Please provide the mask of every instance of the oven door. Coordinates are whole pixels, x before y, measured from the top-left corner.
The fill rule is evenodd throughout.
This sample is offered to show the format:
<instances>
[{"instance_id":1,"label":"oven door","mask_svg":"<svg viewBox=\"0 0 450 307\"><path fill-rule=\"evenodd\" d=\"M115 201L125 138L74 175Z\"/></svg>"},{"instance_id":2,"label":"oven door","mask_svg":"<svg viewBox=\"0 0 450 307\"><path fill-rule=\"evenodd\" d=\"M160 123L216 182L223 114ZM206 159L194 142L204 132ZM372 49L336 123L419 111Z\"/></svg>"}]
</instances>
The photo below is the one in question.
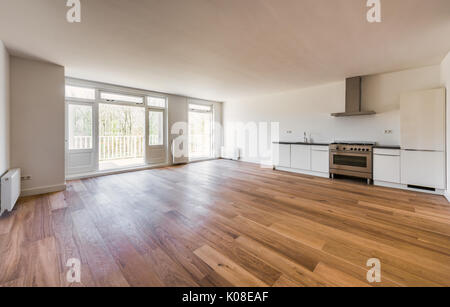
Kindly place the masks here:
<instances>
[{"instance_id":1,"label":"oven door","mask_svg":"<svg viewBox=\"0 0 450 307\"><path fill-rule=\"evenodd\" d=\"M363 154L343 152L339 152L332 151L330 154L330 169L342 170L358 172L367 173L372 173L372 154L366 154L368 153Z\"/></svg>"}]
</instances>

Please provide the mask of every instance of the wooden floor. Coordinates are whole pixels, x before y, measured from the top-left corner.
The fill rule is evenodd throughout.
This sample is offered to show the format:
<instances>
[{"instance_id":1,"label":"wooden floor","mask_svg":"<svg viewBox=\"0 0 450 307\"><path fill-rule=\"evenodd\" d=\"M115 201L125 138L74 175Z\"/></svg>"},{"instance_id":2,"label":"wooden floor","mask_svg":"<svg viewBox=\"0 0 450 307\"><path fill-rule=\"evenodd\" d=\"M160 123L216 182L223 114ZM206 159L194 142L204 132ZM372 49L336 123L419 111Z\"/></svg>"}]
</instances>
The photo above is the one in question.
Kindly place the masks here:
<instances>
[{"instance_id":1,"label":"wooden floor","mask_svg":"<svg viewBox=\"0 0 450 307\"><path fill-rule=\"evenodd\" d=\"M70 182L66 192L21 200L15 211L0 218L0 286L70 286L66 280L68 258L78 258L81 262L81 283L72 286L450 286L450 206L443 197L377 187L337 180L331 180L262 169L257 165L221 160L170 168L151 170ZM382 283L370 285L366 279L368 258L380 258Z\"/></svg>"}]
</instances>

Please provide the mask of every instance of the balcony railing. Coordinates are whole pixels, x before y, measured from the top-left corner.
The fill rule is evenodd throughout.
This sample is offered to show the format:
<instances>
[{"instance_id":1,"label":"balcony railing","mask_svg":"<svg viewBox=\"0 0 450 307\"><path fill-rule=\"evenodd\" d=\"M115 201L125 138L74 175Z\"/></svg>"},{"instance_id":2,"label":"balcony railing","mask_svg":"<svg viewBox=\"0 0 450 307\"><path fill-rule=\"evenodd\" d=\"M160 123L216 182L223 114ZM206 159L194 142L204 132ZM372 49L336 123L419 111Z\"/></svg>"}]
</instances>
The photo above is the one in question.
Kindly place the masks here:
<instances>
[{"instance_id":1,"label":"balcony railing","mask_svg":"<svg viewBox=\"0 0 450 307\"><path fill-rule=\"evenodd\" d=\"M99 136L99 160L104 161L122 159L144 158L145 153L145 141L144 136ZM209 135L190 135L190 158L210 157L212 153L211 150L211 139ZM77 136L70 139L70 150L78 150L91 149L93 145L93 141L91 136ZM155 144L159 142L159 135L152 135L150 138L150 144Z\"/></svg>"},{"instance_id":2,"label":"balcony railing","mask_svg":"<svg viewBox=\"0 0 450 307\"><path fill-rule=\"evenodd\" d=\"M195 135L190 135L189 140L189 156L192 158L203 158L210 157L211 155L211 138L209 135L197 134Z\"/></svg>"},{"instance_id":3,"label":"balcony railing","mask_svg":"<svg viewBox=\"0 0 450 307\"><path fill-rule=\"evenodd\" d=\"M143 136L99 136L99 159L100 161L120 159L139 158L144 157L145 150L144 148L145 144Z\"/></svg>"},{"instance_id":4,"label":"balcony railing","mask_svg":"<svg viewBox=\"0 0 450 307\"><path fill-rule=\"evenodd\" d=\"M122 159L143 158L145 151L145 141L143 136L99 136L99 160L102 161ZM70 148L74 150L92 149L92 136L76 136L71 139Z\"/></svg>"}]
</instances>

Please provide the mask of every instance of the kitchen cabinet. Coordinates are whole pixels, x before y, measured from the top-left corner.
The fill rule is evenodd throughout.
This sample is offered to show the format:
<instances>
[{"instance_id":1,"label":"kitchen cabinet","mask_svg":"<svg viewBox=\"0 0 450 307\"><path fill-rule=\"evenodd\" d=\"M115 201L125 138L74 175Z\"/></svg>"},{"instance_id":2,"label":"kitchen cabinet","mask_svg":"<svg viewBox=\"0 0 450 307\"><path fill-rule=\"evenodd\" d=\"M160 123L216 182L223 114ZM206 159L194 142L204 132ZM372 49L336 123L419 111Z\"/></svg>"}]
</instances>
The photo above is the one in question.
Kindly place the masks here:
<instances>
[{"instance_id":1,"label":"kitchen cabinet","mask_svg":"<svg viewBox=\"0 0 450 307\"><path fill-rule=\"evenodd\" d=\"M445 151L445 88L426 90L402 94L400 102L401 143L402 149L425 151Z\"/></svg>"},{"instance_id":2,"label":"kitchen cabinet","mask_svg":"<svg viewBox=\"0 0 450 307\"><path fill-rule=\"evenodd\" d=\"M306 170L311 170L311 146L309 145L291 145L291 167L295 169Z\"/></svg>"},{"instance_id":3,"label":"kitchen cabinet","mask_svg":"<svg viewBox=\"0 0 450 307\"><path fill-rule=\"evenodd\" d=\"M275 150L279 151L274 153L275 161L278 156L278 162L275 166L291 168L291 145L282 144L278 144L280 145L274 146L274 150Z\"/></svg>"},{"instance_id":4,"label":"kitchen cabinet","mask_svg":"<svg viewBox=\"0 0 450 307\"><path fill-rule=\"evenodd\" d=\"M290 172L315 176L320 177L329 178L329 146L324 144L308 144L286 143L281 144L277 142L273 149L274 167L277 169Z\"/></svg>"},{"instance_id":5,"label":"kitchen cabinet","mask_svg":"<svg viewBox=\"0 0 450 307\"><path fill-rule=\"evenodd\" d=\"M329 173L329 147L323 146L311 146L311 170L316 172Z\"/></svg>"},{"instance_id":6,"label":"kitchen cabinet","mask_svg":"<svg viewBox=\"0 0 450 307\"><path fill-rule=\"evenodd\" d=\"M400 157L401 153L400 150L382 149L374 149L373 162L373 170L374 182L378 181L390 183L400 184L401 180L401 161Z\"/></svg>"},{"instance_id":7,"label":"kitchen cabinet","mask_svg":"<svg viewBox=\"0 0 450 307\"><path fill-rule=\"evenodd\" d=\"M403 150L401 152L401 183L405 185L423 187L438 189L445 189L445 152L433 151L425 151Z\"/></svg>"}]
</instances>

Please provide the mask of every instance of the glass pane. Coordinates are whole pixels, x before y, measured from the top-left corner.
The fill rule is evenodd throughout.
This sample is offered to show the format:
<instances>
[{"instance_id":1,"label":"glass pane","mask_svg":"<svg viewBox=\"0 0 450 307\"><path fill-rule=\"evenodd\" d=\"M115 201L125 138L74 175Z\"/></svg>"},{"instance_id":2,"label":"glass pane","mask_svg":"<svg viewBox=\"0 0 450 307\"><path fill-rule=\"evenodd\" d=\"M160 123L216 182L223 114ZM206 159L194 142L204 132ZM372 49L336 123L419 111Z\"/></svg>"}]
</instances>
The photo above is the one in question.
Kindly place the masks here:
<instances>
[{"instance_id":1,"label":"glass pane","mask_svg":"<svg viewBox=\"0 0 450 307\"><path fill-rule=\"evenodd\" d=\"M69 104L68 110L69 124L68 122L69 144L69 149L72 150L88 149L92 149L92 120L93 122L92 113L92 107L88 106Z\"/></svg>"},{"instance_id":2,"label":"glass pane","mask_svg":"<svg viewBox=\"0 0 450 307\"><path fill-rule=\"evenodd\" d=\"M189 154L190 158L198 159L199 158L210 158L212 155L212 113L202 113L193 111L189 115Z\"/></svg>"},{"instance_id":3,"label":"glass pane","mask_svg":"<svg viewBox=\"0 0 450 307\"><path fill-rule=\"evenodd\" d=\"M359 156L353 156L339 155L335 155L334 154L333 159L334 164L339 165L351 166L356 167L361 167L365 168L367 165L367 157Z\"/></svg>"},{"instance_id":4,"label":"glass pane","mask_svg":"<svg viewBox=\"0 0 450 307\"><path fill-rule=\"evenodd\" d=\"M191 104L189 106L190 110L206 111L210 111L212 110L212 106L203 105L199 105Z\"/></svg>"},{"instance_id":5,"label":"glass pane","mask_svg":"<svg viewBox=\"0 0 450 307\"><path fill-rule=\"evenodd\" d=\"M78 87L72 86L66 86L65 89L65 96L70 98L74 98L85 99L94 100L95 98L95 89Z\"/></svg>"},{"instance_id":6,"label":"glass pane","mask_svg":"<svg viewBox=\"0 0 450 307\"><path fill-rule=\"evenodd\" d=\"M164 145L163 136L163 112L157 111L149 111L149 146L159 146Z\"/></svg>"},{"instance_id":7,"label":"glass pane","mask_svg":"<svg viewBox=\"0 0 450 307\"><path fill-rule=\"evenodd\" d=\"M101 170L110 169L119 169L144 164L145 142L145 107L128 106L107 104L99 104L99 167Z\"/></svg>"},{"instance_id":8,"label":"glass pane","mask_svg":"<svg viewBox=\"0 0 450 307\"><path fill-rule=\"evenodd\" d=\"M156 107L165 108L166 106L166 100L165 98L155 97L149 97L151 96L147 97L147 105L151 107Z\"/></svg>"},{"instance_id":9,"label":"glass pane","mask_svg":"<svg viewBox=\"0 0 450 307\"><path fill-rule=\"evenodd\" d=\"M137 103L141 104L145 101L143 101L143 97L136 96L124 95L112 93L102 92L100 96L102 98L100 99L111 101L119 101L126 102Z\"/></svg>"}]
</instances>

